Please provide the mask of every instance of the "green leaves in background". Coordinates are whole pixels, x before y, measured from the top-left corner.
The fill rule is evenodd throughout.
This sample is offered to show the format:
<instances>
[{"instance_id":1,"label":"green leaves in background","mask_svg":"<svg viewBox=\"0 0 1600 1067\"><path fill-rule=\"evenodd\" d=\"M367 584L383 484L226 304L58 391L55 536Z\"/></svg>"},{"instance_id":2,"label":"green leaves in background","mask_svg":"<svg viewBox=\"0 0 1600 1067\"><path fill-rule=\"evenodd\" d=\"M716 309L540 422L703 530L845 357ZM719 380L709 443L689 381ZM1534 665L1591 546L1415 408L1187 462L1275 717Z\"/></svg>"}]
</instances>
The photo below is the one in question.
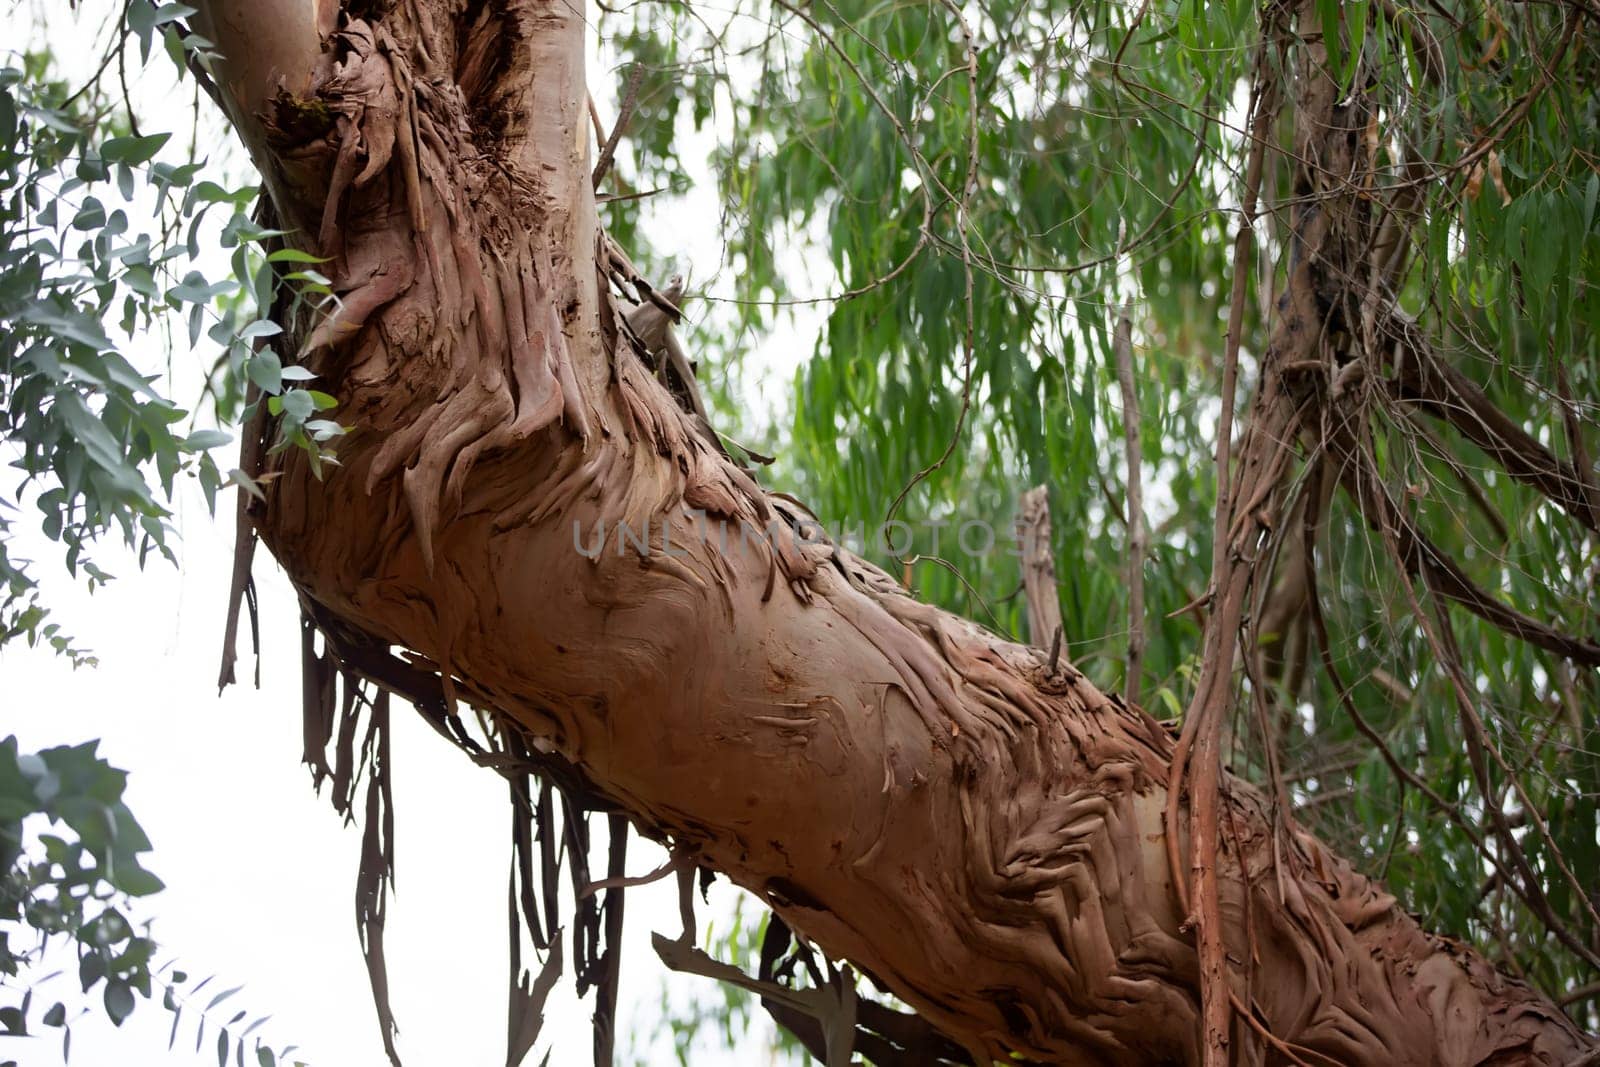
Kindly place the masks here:
<instances>
[{"instance_id":1,"label":"green leaves in background","mask_svg":"<svg viewBox=\"0 0 1600 1067\"><path fill-rule=\"evenodd\" d=\"M656 111L629 132L614 191L669 191L611 205L607 222L631 244L667 241L682 153L708 146L723 214L725 301L695 322L690 338L731 421L784 337L818 307L826 316L763 449L777 453L776 482L808 502L831 529L874 531L901 490L956 442L950 460L915 488L899 512L919 534L910 571L918 594L1022 637L1021 579L1011 554L965 555L951 536L966 519L1004 529L1026 487L1049 484L1068 652L1100 685L1121 688L1126 631L1125 454L1110 327L1117 307L1131 306L1149 531L1144 702L1158 716L1176 716L1189 700L1212 549L1219 393L1245 139L1240 125L1259 33L1256 6L1003 0L961 9L974 24L978 93L967 90L965 39L947 6L753 1L716 11L672 3L600 16L617 54L617 96L639 65ZM1381 110L1368 141L1379 183L1372 204L1402 203L1410 249L1394 294L1445 357L1520 428L1564 458L1593 460L1600 415L1599 49L1576 12L1451 1L1424 9L1329 1L1316 6L1333 67L1347 91L1359 76ZM1472 939L1503 967L1555 991L1593 978L1489 869L1473 842L1399 782L1340 702L1346 696L1397 757L1471 820L1485 820L1448 684L1421 635L1376 533L1337 495L1316 558L1334 665L1352 688L1336 692L1302 631L1284 636L1298 662L1272 683L1277 717L1266 725L1290 793L1315 831L1391 886L1429 926ZM1474 580L1520 610L1593 635L1600 615L1600 543L1455 431L1400 403L1377 403L1376 459L1390 494ZM1594 805L1600 789L1595 680L1463 613L1453 619L1487 723L1570 867L1598 870ZM1255 262L1244 284L1242 399L1270 334L1289 259L1291 101L1283 102L1264 176ZM1523 843L1556 911L1580 931L1591 926L1541 835L1530 831ZM1244 699L1230 731L1232 769L1261 783L1270 780L1262 730ZM1513 812L1523 806L1506 775L1491 767L1491 791ZM964 195L974 121L978 181ZM1585 1026L1600 1023L1593 1000L1573 1004ZM962 340L969 306L974 333L970 369ZM868 553L903 573L870 535ZM964 266L976 268L968 305Z\"/></svg>"},{"instance_id":2,"label":"green leaves in background","mask_svg":"<svg viewBox=\"0 0 1600 1067\"><path fill-rule=\"evenodd\" d=\"M171 327L183 323L189 352L219 349L205 378L213 416L224 427L245 415L246 390L253 385L281 413L279 447L305 447L317 462L334 461L329 443L344 431L326 414L334 405L329 395L304 389L308 374L271 349L280 327L255 315L256 307L270 307L280 271L296 302L326 303L333 298L312 256L281 245L281 232L254 221L255 185L231 189L200 177L207 160L175 146L169 133L137 133L122 102L108 96L97 79L75 91L51 76L48 56L28 55L0 71L0 436L17 446L17 502L35 510L45 535L62 545L68 572L86 575L92 588L110 578L89 556L95 538L114 532L144 559L152 552L175 560L168 507L178 475L194 477L214 510L217 491L230 480L210 452L233 439L224 431L194 427L195 417L164 395L163 375L138 369L128 355L136 338L166 333L171 359L180 344ZM7 533L20 516L15 505L0 500L0 644L17 637L48 644L82 664L94 658L72 644L39 599L32 564L7 552ZM148 59L152 35L164 34L180 71L210 44L179 30L191 7L136 2L127 6L122 38L112 42L113 54L135 39ZM221 211L220 234L207 220Z\"/></svg>"},{"instance_id":3,"label":"green leaves in background","mask_svg":"<svg viewBox=\"0 0 1600 1067\"><path fill-rule=\"evenodd\" d=\"M64 1060L70 1061L72 1024L93 1010L83 1002L93 996L111 1022L119 1027L138 1007L158 994L171 1017L174 1043L186 1010L197 1029L197 1043L203 1041L208 1020L239 988L200 999L211 978L194 984L183 971L153 964L158 947L146 928L128 918L137 899L159 892L164 884L142 864L152 845L122 798L128 776L98 755L98 741L23 754L14 736L0 740L0 991L18 993L16 1003L0 1006L0 1063L9 1055L6 1040L59 1032ZM267 1020L259 1017L232 1036L223 1028L220 1049L241 1064L247 1055L264 1066L286 1061L293 1048L274 1051L253 1035ZM65 941L76 955L76 979L81 997L52 1000L48 993L57 975L37 975L51 943ZM237 1027L248 1015L234 1012L226 1026Z\"/></svg>"}]
</instances>

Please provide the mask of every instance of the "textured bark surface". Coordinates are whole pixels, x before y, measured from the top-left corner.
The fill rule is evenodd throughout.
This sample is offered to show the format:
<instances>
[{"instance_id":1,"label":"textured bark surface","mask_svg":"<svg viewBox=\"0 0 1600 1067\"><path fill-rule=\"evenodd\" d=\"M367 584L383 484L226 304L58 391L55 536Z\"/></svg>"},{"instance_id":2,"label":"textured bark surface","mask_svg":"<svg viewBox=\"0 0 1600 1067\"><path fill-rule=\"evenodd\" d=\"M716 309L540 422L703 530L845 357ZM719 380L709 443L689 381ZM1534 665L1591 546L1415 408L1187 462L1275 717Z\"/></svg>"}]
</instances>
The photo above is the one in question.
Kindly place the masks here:
<instances>
[{"instance_id":1,"label":"textured bark surface","mask_svg":"<svg viewBox=\"0 0 1600 1067\"><path fill-rule=\"evenodd\" d=\"M274 40L270 63L238 63L225 80L280 212L321 256L344 304L332 318L291 323L304 360L341 401L341 465L318 481L297 449L276 454L257 528L304 596L342 623L413 652L443 677L447 694L519 725L538 747L574 764L642 827L761 895L795 928L870 974L977 1056L1073 1064L1198 1063L1198 958L1176 904L1162 820L1173 739L1145 713L1093 688L1076 670L912 599L888 576L839 548L798 537L801 514L763 491L707 438L643 363L611 281L629 270L598 228L590 179L581 12L556 2L347 3L337 22L306 0L289 24L321 26L320 47L281 38L274 6L216 0L208 14L237 41ZM1218 887L1233 988L1260 1026L1234 1020L1234 1063L1291 1062L1255 1033L1262 1026L1307 1064L1563 1064L1587 1043L1555 1007L1460 945L1427 934L1388 896L1303 832L1281 833L1277 867L1268 805L1247 787L1224 780ZM618 541L619 522L649 534L649 553Z\"/></svg>"}]
</instances>

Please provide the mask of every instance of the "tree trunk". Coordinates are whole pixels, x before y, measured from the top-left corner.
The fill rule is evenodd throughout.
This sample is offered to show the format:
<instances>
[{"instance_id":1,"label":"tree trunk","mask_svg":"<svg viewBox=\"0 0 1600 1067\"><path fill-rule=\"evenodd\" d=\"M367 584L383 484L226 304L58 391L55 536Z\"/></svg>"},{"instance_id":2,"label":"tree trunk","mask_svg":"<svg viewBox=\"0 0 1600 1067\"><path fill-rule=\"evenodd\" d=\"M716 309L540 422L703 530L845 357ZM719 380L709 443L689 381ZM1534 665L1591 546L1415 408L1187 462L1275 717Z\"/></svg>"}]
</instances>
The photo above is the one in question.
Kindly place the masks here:
<instances>
[{"instance_id":1,"label":"tree trunk","mask_svg":"<svg viewBox=\"0 0 1600 1067\"><path fill-rule=\"evenodd\" d=\"M287 322L303 361L340 400L340 465L317 477L296 448L273 456L257 529L306 599L340 623L421 655L451 696L489 711L580 770L643 829L752 890L832 954L848 958L975 1054L1065 1064L1198 1063L1199 974L1192 936L1180 926L1162 820L1172 739L1158 723L1063 665L908 597L891 578L837 546L806 538L798 516L724 456L649 371L627 330L610 279L628 271L598 225L589 171L581 12L552 0L363 2L212 0L206 27L228 57L219 80L294 243L323 255L343 304L335 315ZM1566 1064L1587 1044L1561 1011L1463 946L1426 933L1384 892L1303 832L1275 835L1267 804L1248 786L1225 780L1218 883L1234 991L1256 1021L1234 1020L1235 1063Z\"/></svg>"}]
</instances>

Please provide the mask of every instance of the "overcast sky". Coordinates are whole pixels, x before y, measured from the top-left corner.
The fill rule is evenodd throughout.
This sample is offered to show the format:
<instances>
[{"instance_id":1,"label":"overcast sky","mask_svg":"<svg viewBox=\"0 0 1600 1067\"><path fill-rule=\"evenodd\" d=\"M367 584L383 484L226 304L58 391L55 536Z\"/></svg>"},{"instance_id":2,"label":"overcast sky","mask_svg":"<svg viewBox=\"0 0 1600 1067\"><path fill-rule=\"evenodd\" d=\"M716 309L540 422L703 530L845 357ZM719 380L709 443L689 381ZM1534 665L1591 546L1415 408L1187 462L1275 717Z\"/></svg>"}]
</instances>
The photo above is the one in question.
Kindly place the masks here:
<instances>
[{"instance_id":1,"label":"overcast sky","mask_svg":"<svg viewBox=\"0 0 1600 1067\"><path fill-rule=\"evenodd\" d=\"M35 559L45 602L80 645L99 656L99 667L74 671L62 658L15 643L0 654L0 736L15 733L24 751L99 738L106 759L130 772L127 801L155 844L148 864L169 886L142 908L165 954L193 976L218 975L210 989L246 987L212 1014L205 1049L194 1053L195 1025L186 1018L173 1055L166 1052L170 1015L144 1000L119 1032L98 1007L75 1024L71 1063L215 1063L214 1028L240 1009L273 1018L262 1031L271 1045L297 1044L310 1064L361 1067L385 1063L355 929L353 898L360 829L342 826L300 762L298 613L287 581L267 553L256 560L263 638L262 688L251 689L247 636L238 685L218 698L215 684L231 554L232 494L224 494L216 521L189 485L174 505L180 568L155 559L144 571L114 544L101 547L95 560L118 579L92 596L65 575L59 546L44 540L25 509L13 528L12 557ZM413 714L394 717L397 888L388 923L388 959L402 1052L409 1064L499 1064L505 1041L507 802L502 779L472 765ZM664 994L682 1008L692 995L719 1001L722 993L701 979L667 975L647 943L650 931L679 929L671 880L630 892L618 1025L620 1062L676 1063L661 1015ZM62 4L0 2L0 50L10 54L31 36L32 11L49 11L49 43L70 75L99 58L90 43L109 5L91 2L75 17ZM545 1033L529 1064L553 1046L552 1066L589 1063L591 1007L564 981L549 1003ZM189 128L188 90L174 91L159 59L133 86L146 130ZM141 368L171 370L163 385L180 405L195 406L199 368L214 354L169 353L146 337L130 353ZM704 214L707 225L675 227L684 257L704 278L719 260L715 199L706 180L681 211ZM771 405L813 333L789 341L766 359L768 389L750 389L753 405ZM734 1052L700 1051L695 1065L771 1063L769 1024L763 1019ZM0 1044L0 1059L47 1065L61 1062L58 1043ZM212 157L237 181L247 172L211 115ZM630 851L630 873L649 872L665 858L657 847L638 841ZM36 1000L81 1003L71 978L58 978L36 992ZM720 881L704 919L730 914L736 891ZM0 478L0 491L14 501L15 478ZM231 447L222 449L220 466L233 466Z\"/></svg>"}]
</instances>

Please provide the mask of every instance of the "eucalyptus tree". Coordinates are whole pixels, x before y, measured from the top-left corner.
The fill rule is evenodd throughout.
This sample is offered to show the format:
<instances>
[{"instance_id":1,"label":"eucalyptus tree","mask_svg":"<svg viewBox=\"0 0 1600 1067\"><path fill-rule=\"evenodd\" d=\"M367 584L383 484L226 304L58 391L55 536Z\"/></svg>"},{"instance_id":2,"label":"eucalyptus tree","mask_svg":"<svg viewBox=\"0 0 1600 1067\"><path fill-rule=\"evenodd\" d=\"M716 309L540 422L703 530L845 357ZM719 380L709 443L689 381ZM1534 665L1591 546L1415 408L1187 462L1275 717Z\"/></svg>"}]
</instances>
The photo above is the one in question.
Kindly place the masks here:
<instances>
[{"instance_id":1,"label":"eucalyptus tree","mask_svg":"<svg viewBox=\"0 0 1600 1067\"><path fill-rule=\"evenodd\" d=\"M134 11L221 104L263 176L255 228L264 319L229 335L221 382L245 383L232 639L257 537L287 570L304 607L307 760L345 812L363 805L366 833L357 912L392 1057L381 939L392 836L386 740L392 693L511 783L516 847L510 1061L533 1046L542 999L565 956L597 995L596 1062L610 1062L628 827L667 844L686 896L683 937L657 939L668 964L742 985L827 1062L1254 1063L1593 1063L1591 981L1600 962L1594 679L1600 486L1592 459L1597 324L1595 11L1586 5L1291 3L1119 7L1026 0L985 5L646 6L593 13L549 2L215 0ZM643 317L676 319L650 200L682 189L684 144L714 140L730 279L699 327L678 329L702 377L638 334ZM828 308L773 468L702 418L701 377L725 413L752 337L808 301ZM1051 489L1063 624L1023 645L1004 634L1053 590L1008 555L950 549L950 529L996 521L1031 484ZM722 872L771 906L755 976L696 951L691 884L694 870ZM625 53L609 128L588 96L591 25ZM910 533L853 548L819 531L816 517ZM607 874L590 875L587 811L609 816ZM576 903L564 952L557 883L564 842ZM545 961L538 975L520 968L524 933Z\"/></svg>"}]
</instances>

